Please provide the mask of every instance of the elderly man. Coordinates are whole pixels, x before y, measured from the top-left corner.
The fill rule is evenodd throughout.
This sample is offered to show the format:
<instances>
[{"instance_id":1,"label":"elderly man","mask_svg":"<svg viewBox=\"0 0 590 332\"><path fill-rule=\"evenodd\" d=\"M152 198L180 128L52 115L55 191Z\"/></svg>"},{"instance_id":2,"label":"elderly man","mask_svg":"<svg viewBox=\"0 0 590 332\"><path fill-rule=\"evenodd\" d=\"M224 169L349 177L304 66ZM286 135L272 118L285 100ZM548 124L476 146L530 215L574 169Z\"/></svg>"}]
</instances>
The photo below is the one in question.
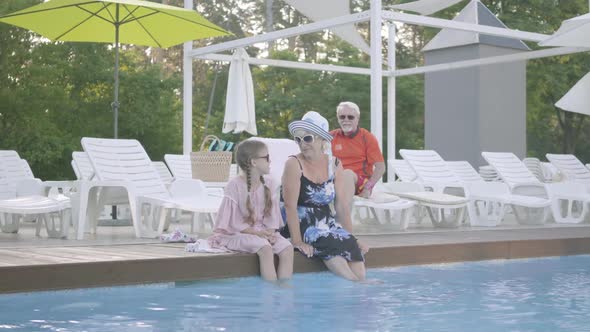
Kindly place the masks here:
<instances>
[{"instance_id":1,"label":"elderly man","mask_svg":"<svg viewBox=\"0 0 590 332\"><path fill-rule=\"evenodd\" d=\"M355 194L366 198L370 197L373 187L381 178L385 172L385 166L384 159L375 136L365 129L359 127L360 110L356 104L351 102L341 102L337 108L337 117L340 128L329 132L333 136L332 145L332 151L334 156L340 159L344 167L355 185Z\"/></svg>"}]
</instances>

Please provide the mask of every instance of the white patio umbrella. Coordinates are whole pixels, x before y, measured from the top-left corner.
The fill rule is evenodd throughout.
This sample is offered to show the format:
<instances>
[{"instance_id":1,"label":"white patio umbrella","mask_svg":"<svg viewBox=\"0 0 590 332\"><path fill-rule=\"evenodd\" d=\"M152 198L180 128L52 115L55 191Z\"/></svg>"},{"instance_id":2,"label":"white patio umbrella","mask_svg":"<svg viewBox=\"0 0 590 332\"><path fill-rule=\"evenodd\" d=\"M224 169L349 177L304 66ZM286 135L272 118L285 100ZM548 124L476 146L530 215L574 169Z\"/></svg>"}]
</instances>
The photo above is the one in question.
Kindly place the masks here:
<instances>
[{"instance_id":1,"label":"white patio umbrella","mask_svg":"<svg viewBox=\"0 0 590 332\"><path fill-rule=\"evenodd\" d=\"M238 133L245 131L253 135L257 135L255 115L255 110L254 91L252 77L248 62L249 56L243 47L234 51L231 62L229 72L226 100L226 107L222 132L225 133L231 132Z\"/></svg>"},{"instance_id":2,"label":"white patio umbrella","mask_svg":"<svg viewBox=\"0 0 590 332\"><path fill-rule=\"evenodd\" d=\"M463 0L421 0L417 1L389 6L389 8L417 12L423 15L430 15L444 9L454 5L462 1Z\"/></svg>"},{"instance_id":3,"label":"white patio umbrella","mask_svg":"<svg viewBox=\"0 0 590 332\"><path fill-rule=\"evenodd\" d=\"M574 112L587 115L590 115L590 73L587 73L584 77L573 86L555 105L556 106L566 111Z\"/></svg>"},{"instance_id":4,"label":"white patio umbrella","mask_svg":"<svg viewBox=\"0 0 590 332\"><path fill-rule=\"evenodd\" d=\"M538 43L541 46L558 46L581 47L590 47L590 13L589 13L563 21L559 29L552 35L548 38Z\"/></svg>"},{"instance_id":5,"label":"white patio umbrella","mask_svg":"<svg viewBox=\"0 0 590 332\"><path fill-rule=\"evenodd\" d=\"M326 19L350 14L350 0L344 0L286 0L284 1L295 8L304 15L314 21L320 21ZM370 54L370 47L357 30L354 24L350 24L341 26L330 28L337 36L359 49L368 54Z\"/></svg>"}]
</instances>

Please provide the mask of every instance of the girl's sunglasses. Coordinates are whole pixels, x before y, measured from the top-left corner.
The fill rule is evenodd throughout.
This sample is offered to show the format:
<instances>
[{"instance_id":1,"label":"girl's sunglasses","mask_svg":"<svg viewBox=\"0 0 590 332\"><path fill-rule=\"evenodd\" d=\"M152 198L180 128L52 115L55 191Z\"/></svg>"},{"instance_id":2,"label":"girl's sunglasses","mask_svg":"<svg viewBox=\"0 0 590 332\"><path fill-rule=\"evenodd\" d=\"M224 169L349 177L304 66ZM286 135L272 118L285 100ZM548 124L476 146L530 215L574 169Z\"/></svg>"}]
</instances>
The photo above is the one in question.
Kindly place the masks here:
<instances>
[{"instance_id":1,"label":"girl's sunglasses","mask_svg":"<svg viewBox=\"0 0 590 332\"><path fill-rule=\"evenodd\" d=\"M339 116L338 116L340 120L344 120L347 119L351 121L355 119L355 116L353 115L341 115Z\"/></svg>"},{"instance_id":2,"label":"girl's sunglasses","mask_svg":"<svg viewBox=\"0 0 590 332\"><path fill-rule=\"evenodd\" d=\"M306 135L302 137L298 136L294 136L294 139L297 144L302 144L300 143L304 142L309 144L314 142L314 136L312 135Z\"/></svg>"},{"instance_id":3,"label":"girl's sunglasses","mask_svg":"<svg viewBox=\"0 0 590 332\"><path fill-rule=\"evenodd\" d=\"M270 155L268 154L264 156L260 156L255 159L264 159L268 162L270 162Z\"/></svg>"}]
</instances>

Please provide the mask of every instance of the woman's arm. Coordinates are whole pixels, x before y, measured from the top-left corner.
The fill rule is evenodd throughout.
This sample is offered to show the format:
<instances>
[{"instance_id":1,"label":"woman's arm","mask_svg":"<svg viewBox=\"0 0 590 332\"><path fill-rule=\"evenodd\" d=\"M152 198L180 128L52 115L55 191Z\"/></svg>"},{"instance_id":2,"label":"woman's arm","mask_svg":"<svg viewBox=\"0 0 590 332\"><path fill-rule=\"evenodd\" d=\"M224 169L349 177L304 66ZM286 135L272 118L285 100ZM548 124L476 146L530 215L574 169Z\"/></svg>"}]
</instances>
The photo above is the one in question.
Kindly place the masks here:
<instances>
[{"instance_id":1,"label":"woman's arm","mask_svg":"<svg viewBox=\"0 0 590 332\"><path fill-rule=\"evenodd\" d=\"M298 161L294 158L289 158L286 163L282 179L282 186L284 203L287 219L287 223L291 237L291 240L293 247L299 250L308 257L312 257L314 252L313 246L303 242L303 240L300 229L300 222L297 210L298 199L301 187L300 180L302 173Z\"/></svg>"},{"instance_id":2,"label":"woman's arm","mask_svg":"<svg viewBox=\"0 0 590 332\"><path fill-rule=\"evenodd\" d=\"M282 187L285 211L286 212L287 222L292 243L295 247L303 243L303 242L300 230L300 223L297 211L297 205L300 189L300 180L302 172L296 158L289 158L286 163L282 178Z\"/></svg>"}]
</instances>

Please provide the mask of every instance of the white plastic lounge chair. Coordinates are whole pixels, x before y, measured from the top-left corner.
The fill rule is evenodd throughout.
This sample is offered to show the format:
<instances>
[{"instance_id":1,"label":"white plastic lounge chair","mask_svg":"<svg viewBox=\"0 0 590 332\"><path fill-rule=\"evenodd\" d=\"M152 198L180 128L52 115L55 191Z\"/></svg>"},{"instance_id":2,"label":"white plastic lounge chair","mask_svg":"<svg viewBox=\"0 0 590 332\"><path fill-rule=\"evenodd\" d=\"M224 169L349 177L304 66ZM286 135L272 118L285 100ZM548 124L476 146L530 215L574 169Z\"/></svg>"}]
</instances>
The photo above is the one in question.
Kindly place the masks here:
<instances>
[{"instance_id":1,"label":"white plastic lounge chair","mask_svg":"<svg viewBox=\"0 0 590 332\"><path fill-rule=\"evenodd\" d=\"M551 182L551 178L547 178L546 175L546 171L544 171L543 167L539 159L537 158L525 158L524 157L523 162L525 165L538 180L544 183L547 182Z\"/></svg>"},{"instance_id":2,"label":"white plastic lounge chair","mask_svg":"<svg viewBox=\"0 0 590 332\"><path fill-rule=\"evenodd\" d=\"M171 172L172 176L176 179L192 179L192 168L190 159L190 155L169 154L165 154L164 159L167 165Z\"/></svg>"},{"instance_id":3,"label":"white plastic lounge chair","mask_svg":"<svg viewBox=\"0 0 590 332\"><path fill-rule=\"evenodd\" d=\"M504 208L498 203L492 204L493 199L498 199L498 202L503 202L510 205L514 209L537 209L546 210L549 206L550 202L543 198L511 194L509 187L506 184L498 182L486 182L467 161L457 161L453 162L446 162L449 166L465 183L467 190L470 194L470 197L474 195L482 197L490 197L490 201L485 206L483 201L476 202L477 210L471 213L476 214L478 218L483 218L479 223L484 223L488 226L493 225L495 221L501 220L505 212ZM529 216L533 217L535 215L525 214L520 214L516 215L518 223L525 224L537 224L541 222L537 219L521 219L520 216ZM488 208L488 214L491 215L497 214L497 218L486 218L478 212Z\"/></svg>"},{"instance_id":4,"label":"white plastic lounge chair","mask_svg":"<svg viewBox=\"0 0 590 332\"><path fill-rule=\"evenodd\" d=\"M482 152L482 155L487 162L494 167L504 181L509 187L512 193L518 193L522 195L549 198L554 219L559 223L578 223L583 222L586 216L583 212L585 211L582 206L587 203L587 199L586 195L576 194L583 190L583 185L574 183L558 183L545 184L539 181L529 170L520 159L512 153ZM520 213L516 209L515 214Z\"/></svg>"},{"instance_id":5,"label":"white plastic lounge chair","mask_svg":"<svg viewBox=\"0 0 590 332\"><path fill-rule=\"evenodd\" d=\"M92 180L94 177L94 170L86 153L81 151L72 152L72 160L71 164L76 176L78 180Z\"/></svg>"},{"instance_id":6,"label":"white plastic lounge chair","mask_svg":"<svg viewBox=\"0 0 590 332\"><path fill-rule=\"evenodd\" d=\"M391 168L393 168L394 172L398 179L404 182L412 182L416 180L416 174L411 167L405 160L401 159L389 159L388 162Z\"/></svg>"},{"instance_id":7,"label":"white plastic lounge chair","mask_svg":"<svg viewBox=\"0 0 590 332\"><path fill-rule=\"evenodd\" d=\"M481 175L475 170L469 162L465 161L447 161L446 163L450 170L463 182L481 182L485 181Z\"/></svg>"},{"instance_id":8,"label":"white plastic lounge chair","mask_svg":"<svg viewBox=\"0 0 590 332\"><path fill-rule=\"evenodd\" d=\"M22 166L26 176L32 178L34 178L34 176L29 164L28 163L25 159L21 159L22 164L23 164Z\"/></svg>"},{"instance_id":9,"label":"white plastic lounge chair","mask_svg":"<svg viewBox=\"0 0 590 332\"><path fill-rule=\"evenodd\" d=\"M12 233L18 232L20 222L26 220L37 220L36 227L36 235L40 235L40 230L44 223L49 237L63 238L67 237L71 218L70 199L50 189L52 187L62 188L62 190L69 191L74 184L70 182L57 181L53 182L43 182L34 177L27 162L19 157L17 152L2 150L0 154L0 228L3 232ZM47 197L48 193L52 197Z\"/></svg>"},{"instance_id":10,"label":"white plastic lounge chair","mask_svg":"<svg viewBox=\"0 0 590 332\"><path fill-rule=\"evenodd\" d=\"M571 154L546 154L547 159L559 170L565 179L565 180L578 182L581 183L590 184L590 170L575 156Z\"/></svg>"},{"instance_id":11,"label":"white plastic lounge chair","mask_svg":"<svg viewBox=\"0 0 590 332\"><path fill-rule=\"evenodd\" d=\"M478 218L483 219L478 223L482 223L488 226L492 226L495 222L499 222L504 216L505 210L501 203L507 204L517 211L521 209L536 209L547 210L550 203L547 199L522 195L511 194L509 187L505 184L500 182L486 182L467 161L455 161L446 163L465 183L466 189L470 194L470 198L474 196L485 197L489 197L490 201L485 204L482 200L475 203L477 210L470 212ZM535 214L525 214L521 213L515 215L519 223L524 224L539 224L543 219L537 219ZM479 213L487 208L488 218ZM521 218L521 216L530 216L532 219ZM497 199L497 203L493 204L493 199ZM497 214L497 218L490 217Z\"/></svg>"},{"instance_id":12,"label":"white plastic lounge chair","mask_svg":"<svg viewBox=\"0 0 590 332\"><path fill-rule=\"evenodd\" d=\"M353 220L357 220L362 224L381 224L385 221L390 223L394 220L399 220L399 230L404 230L408 227L412 213L417 203L412 200L402 199L395 195L384 192L381 186L376 186L374 192L370 199L366 199L358 196L354 196ZM376 210L382 210L384 214L383 218L379 218Z\"/></svg>"},{"instance_id":13,"label":"white plastic lounge chair","mask_svg":"<svg viewBox=\"0 0 590 332\"><path fill-rule=\"evenodd\" d=\"M57 199L40 195L32 195L17 197L8 184L5 178L0 178L0 219L0 228L2 232L9 233L17 233L19 228L20 221L25 217L32 217L37 220L36 227L36 235L39 236L42 225L45 224L48 237L61 238L66 238L68 234L71 217L71 208L69 199Z\"/></svg>"},{"instance_id":14,"label":"white plastic lounge chair","mask_svg":"<svg viewBox=\"0 0 590 332\"><path fill-rule=\"evenodd\" d=\"M256 140L264 142L269 150L270 160L270 174L274 180L280 183L281 181L285 165L290 155L297 155L300 151L299 146L291 139L264 138L262 137L253 137L249 140Z\"/></svg>"},{"instance_id":15,"label":"white plastic lounge chair","mask_svg":"<svg viewBox=\"0 0 590 332\"><path fill-rule=\"evenodd\" d=\"M489 165L484 165L479 167L479 173L482 178L486 181L488 182L497 181L502 181L501 179L495 170Z\"/></svg>"},{"instance_id":16,"label":"white plastic lounge chair","mask_svg":"<svg viewBox=\"0 0 590 332\"><path fill-rule=\"evenodd\" d=\"M174 179L171 173L165 163L160 161L152 161L153 164L160 177L165 184L168 185L172 183Z\"/></svg>"},{"instance_id":17,"label":"white plastic lounge chair","mask_svg":"<svg viewBox=\"0 0 590 332\"><path fill-rule=\"evenodd\" d=\"M435 227L457 227L464 216L466 206L468 202L466 198L457 196L439 193L427 192L422 184L415 182L390 182L380 185L380 188L383 192L398 196L405 199L414 201L418 204L415 215L417 223L420 223L422 218L422 208L426 210L432 222Z\"/></svg>"},{"instance_id":18,"label":"white plastic lounge chair","mask_svg":"<svg viewBox=\"0 0 590 332\"><path fill-rule=\"evenodd\" d=\"M561 172L550 162L541 162L541 166L544 174L544 176L547 180L547 182L559 182L563 181Z\"/></svg>"},{"instance_id":19,"label":"white plastic lounge chair","mask_svg":"<svg viewBox=\"0 0 590 332\"><path fill-rule=\"evenodd\" d=\"M490 196L490 200L474 200L468 205L470 222L473 226L488 226L492 227L500 224L504 217L506 212L506 205L510 203L509 197L510 193L508 187L504 184L495 183L487 184L484 179L472 166L468 161L447 161L446 163L449 168L463 183L469 193L476 192ZM474 198L471 194L469 198Z\"/></svg>"},{"instance_id":20,"label":"white plastic lounge chair","mask_svg":"<svg viewBox=\"0 0 590 332\"><path fill-rule=\"evenodd\" d=\"M400 153L404 159L416 174L416 178L414 181L419 183L424 187L439 194L448 193L456 194L464 196L464 190L461 182L447 167L444 161L433 151L435 155L422 153L422 151L401 149ZM439 208L432 207L427 210L431 218L433 225L439 227L458 227L464 218L464 211L460 208L449 208L444 204ZM425 195L423 196L425 202L429 202Z\"/></svg>"},{"instance_id":21,"label":"white plastic lounge chair","mask_svg":"<svg viewBox=\"0 0 590 332\"><path fill-rule=\"evenodd\" d=\"M536 224L544 222L545 218L539 218L534 212L547 213L550 202L545 199L510 194L510 190L505 184L497 182L485 182L468 162L451 162L451 167L433 150L402 150L400 152L404 158L408 157L408 161L417 173L420 180L427 186L439 189L434 191L441 193L448 187L462 187L465 195L469 200L468 209L471 226L495 226L501 223L506 211L506 205L510 205L515 211L515 215L519 223L526 224ZM525 209L529 213L519 213L520 209ZM459 177L453 170L458 171Z\"/></svg>"},{"instance_id":22,"label":"white plastic lounge chair","mask_svg":"<svg viewBox=\"0 0 590 332\"><path fill-rule=\"evenodd\" d=\"M1 177L7 178L7 183L8 185L16 188L16 195L22 195L39 194L47 196L51 188L57 188L62 189L69 193L69 188L73 188L75 184L69 181L43 181L36 179L27 161L21 158L15 150L0 150L0 167Z\"/></svg>"},{"instance_id":23,"label":"white plastic lounge chair","mask_svg":"<svg viewBox=\"0 0 590 332\"><path fill-rule=\"evenodd\" d=\"M162 233L170 210L179 209L195 213L216 213L221 201L221 197L213 197L206 192L201 181L195 180L175 180L168 191L153 165L143 146L136 140L122 139L105 139L84 137L82 141L82 145L88 156L95 171L95 175L100 182L100 186L122 187L127 190L134 228L137 237L154 237ZM88 209L88 195L93 186L92 182L83 182L80 191L80 226L78 230L78 238L83 237L86 210ZM191 191L191 196L186 195L187 191L183 187L182 194L175 194L175 187L188 182L194 184L195 191ZM156 224L157 230L153 231Z\"/></svg>"},{"instance_id":24,"label":"white plastic lounge chair","mask_svg":"<svg viewBox=\"0 0 590 332\"><path fill-rule=\"evenodd\" d=\"M376 209L380 209L384 211L384 220L390 222L395 219L399 219L399 228L403 230L407 229L412 212L420 209L416 207L416 203L412 200L402 199L394 195L382 191L382 187L379 185L375 187L373 196L369 200L356 196L354 203L355 207L353 219L357 220L364 224L379 223L380 219L377 214ZM393 168L398 180L409 182L414 181L416 177L415 173L408 164L403 160L391 159L387 161ZM382 200L380 194L390 195L398 198L396 201L388 202ZM421 217L416 217L417 220L421 220ZM420 210L415 213L420 214Z\"/></svg>"},{"instance_id":25,"label":"white plastic lounge chair","mask_svg":"<svg viewBox=\"0 0 590 332\"><path fill-rule=\"evenodd\" d=\"M97 205L99 208L94 212L98 213L101 207L104 206L116 205L116 206L128 204L128 198L125 190L109 187L101 189L98 193L98 201ZM93 180L94 176L94 170L86 153L87 152L73 152L71 165L76 175L79 180ZM171 173L163 162L154 161L153 163L160 176L166 185L169 186L173 180ZM95 234L97 229L97 222L90 226L92 233ZM180 216L180 211L176 211L174 216ZM90 220L97 220L97 217L91 217Z\"/></svg>"},{"instance_id":26,"label":"white plastic lounge chair","mask_svg":"<svg viewBox=\"0 0 590 332\"><path fill-rule=\"evenodd\" d=\"M401 149L400 153L404 159L417 175L416 181L422 184L425 188L429 188L438 193L446 193L450 192L455 193L464 194L463 185L462 181L451 171L445 162L436 151L430 150L413 150Z\"/></svg>"},{"instance_id":27,"label":"white plastic lounge chair","mask_svg":"<svg viewBox=\"0 0 590 332\"><path fill-rule=\"evenodd\" d=\"M107 186L103 188L99 186L95 177L94 169L85 151L76 151L72 153L72 160L71 164L78 179L81 183L85 181L90 181L94 182L94 188L89 198L95 200L90 206L89 217L86 219L91 222L88 225L91 233L96 234L100 212L104 206L119 206L128 204L128 197L126 191L121 188Z\"/></svg>"}]
</instances>

